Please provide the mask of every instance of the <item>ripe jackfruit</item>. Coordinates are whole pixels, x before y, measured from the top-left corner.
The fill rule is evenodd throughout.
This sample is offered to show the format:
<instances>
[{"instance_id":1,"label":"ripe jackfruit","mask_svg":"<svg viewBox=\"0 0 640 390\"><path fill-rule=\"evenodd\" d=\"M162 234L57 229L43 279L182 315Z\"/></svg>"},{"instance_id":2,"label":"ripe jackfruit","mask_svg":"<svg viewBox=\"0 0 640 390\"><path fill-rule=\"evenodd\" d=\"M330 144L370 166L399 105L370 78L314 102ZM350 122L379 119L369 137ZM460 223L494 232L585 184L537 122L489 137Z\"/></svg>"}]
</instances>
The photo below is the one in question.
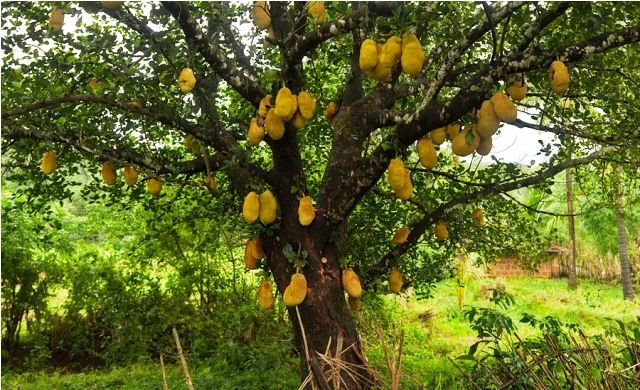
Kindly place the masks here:
<instances>
[{"instance_id":1,"label":"ripe jackfruit","mask_svg":"<svg viewBox=\"0 0 640 390\"><path fill-rule=\"evenodd\" d=\"M245 250L244 259L245 265L248 269L252 270L257 268L257 262L264 257L264 254L261 241L257 239L248 239L245 245Z\"/></svg>"},{"instance_id":2,"label":"ripe jackfruit","mask_svg":"<svg viewBox=\"0 0 640 390\"><path fill-rule=\"evenodd\" d=\"M124 1L102 1L102 6L106 9L119 9L124 3Z\"/></svg>"},{"instance_id":3,"label":"ripe jackfruit","mask_svg":"<svg viewBox=\"0 0 640 390\"><path fill-rule=\"evenodd\" d=\"M290 123L291 123L293 127L297 129L301 129L305 126L306 122L304 118L300 113L301 112L297 111Z\"/></svg>"},{"instance_id":4,"label":"ripe jackfruit","mask_svg":"<svg viewBox=\"0 0 640 390\"><path fill-rule=\"evenodd\" d=\"M476 151L479 155L486 156L489 154L492 148L492 137L480 137L480 140L477 148Z\"/></svg>"},{"instance_id":5,"label":"ripe jackfruit","mask_svg":"<svg viewBox=\"0 0 640 390\"><path fill-rule=\"evenodd\" d=\"M51 12L48 21L48 29L57 32L61 30L64 23L64 9L56 7Z\"/></svg>"},{"instance_id":6,"label":"ripe jackfruit","mask_svg":"<svg viewBox=\"0 0 640 390\"><path fill-rule=\"evenodd\" d=\"M152 178L148 180L147 185L147 189L148 193L154 196L158 196L160 193L162 189L162 183L159 179Z\"/></svg>"},{"instance_id":7,"label":"ripe jackfruit","mask_svg":"<svg viewBox=\"0 0 640 390\"><path fill-rule=\"evenodd\" d=\"M325 120L326 119L331 123L337 113L339 108L336 102L330 101L324 111Z\"/></svg>"},{"instance_id":8,"label":"ripe jackfruit","mask_svg":"<svg viewBox=\"0 0 640 390\"><path fill-rule=\"evenodd\" d=\"M382 50L383 46L379 44L376 45L377 55L377 63L375 67L371 70L367 71L365 69L364 73L375 80L380 81L387 81L391 74L391 67L388 67L381 62Z\"/></svg>"},{"instance_id":9,"label":"ripe jackfruit","mask_svg":"<svg viewBox=\"0 0 640 390\"><path fill-rule=\"evenodd\" d=\"M400 189L404 185L405 181L404 165L401 159L395 158L390 161L387 174L387 178L389 183L394 190Z\"/></svg>"},{"instance_id":10,"label":"ripe jackfruit","mask_svg":"<svg viewBox=\"0 0 640 390\"><path fill-rule=\"evenodd\" d=\"M361 71L372 71L376 66L378 62L378 56L377 45L375 41L371 39L367 39L362 42L360 50L359 63Z\"/></svg>"},{"instance_id":11,"label":"ripe jackfruit","mask_svg":"<svg viewBox=\"0 0 640 390\"><path fill-rule=\"evenodd\" d=\"M429 134L429 136L434 145L441 145L445 140L447 135L446 131L446 127L442 127L431 131Z\"/></svg>"},{"instance_id":12,"label":"ripe jackfruit","mask_svg":"<svg viewBox=\"0 0 640 390\"><path fill-rule=\"evenodd\" d=\"M401 60L402 70L406 73L413 76L420 74L424 61L424 53L420 42L414 34L405 34L402 41L402 49Z\"/></svg>"},{"instance_id":13,"label":"ripe jackfruit","mask_svg":"<svg viewBox=\"0 0 640 390\"><path fill-rule=\"evenodd\" d=\"M250 224L256 222L259 217L260 207L259 196L256 192L252 191L245 196L243 204L243 216L246 222Z\"/></svg>"},{"instance_id":14,"label":"ripe jackfruit","mask_svg":"<svg viewBox=\"0 0 640 390\"><path fill-rule=\"evenodd\" d=\"M526 82L522 81L516 81L510 85L506 90L510 97L515 101L519 101L525 98L527 93L528 89Z\"/></svg>"},{"instance_id":15,"label":"ripe jackfruit","mask_svg":"<svg viewBox=\"0 0 640 390\"><path fill-rule=\"evenodd\" d=\"M296 273L292 275L290 283L286 288L283 295L283 300L286 305L290 307L298 305L303 302L306 296L307 292L307 284L305 276L301 273Z\"/></svg>"},{"instance_id":16,"label":"ripe jackfruit","mask_svg":"<svg viewBox=\"0 0 640 390\"><path fill-rule=\"evenodd\" d=\"M478 228L480 228L484 226L484 214L482 209L480 208L474 208L472 212L472 224Z\"/></svg>"},{"instance_id":17,"label":"ripe jackfruit","mask_svg":"<svg viewBox=\"0 0 640 390\"><path fill-rule=\"evenodd\" d=\"M315 100L309 93L305 91L301 91L298 95L297 100L297 108L302 117L307 120L312 119L315 113L316 108L316 104Z\"/></svg>"},{"instance_id":18,"label":"ripe jackfruit","mask_svg":"<svg viewBox=\"0 0 640 390\"><path fill-rule=\"evenodd\" d=\"M278 140L282 138L284 134L285 130L285 125L282 119L276 115L274 108L270 108L268 112L265 121L265 127L267 131L269 136L274 140Z\"/></svg>"},{"instance_id":19,"label":"ripe jackfruit","mask_svg":"<svg viewBox=\"0 0 640 390\"><path fill-rule=\"evenodd\" d=\"M273 307L274 300L272 290L272 286L271 282L267 280L263 280L260 285L258 290L257 297L258 304L260 308L265 310Z\"/></svg>"},{"instance_id":20,"label":"ripe jackfruit","mask_svg":"<svg viewBox=\"0 0 640 390\"><path fill-rule=\"evenodd\" d=\"M138 178L138 173L135 167L131 166L125 166L123 170L123 175L125 182L128 186L135 186L137 182Z\"/></svg>"},{"instance_id":21,"label":"ripe jackfruit","mask_svg":"<svg viewBox=\"0 0 640 390\"><path fill-rule=\"evenodd\" d=\"M475 125L467 125L453 140L451 146L452 152L458 156L464 157L469 155L473 153L477 148L479 144L480 140L480 136L475 129Z\"/></svg>"},{"instance_id":22,"label":"ripe jackfruit","mask_svg":"<svg viewBox=\"0 0 640 390\"><path fill-rule=\"evenodd\" d=\"M434 229L434 232L437 240L439 241L443 241L447 239L448 237L448 227L447 222L441 219L436 222Z\"/></svg>"},{"instance_id":23,"label":"ripe jackfruit","mask_svg":"<svg viewBox=\"0 0 640 390\"><path fill-rule=\"evenodd\" d=\"M108 185L110 186L114 184L115 184L117 176L116 172L113 167L113 163L110 161L106 161L103 165L101 170L101 174L104 182Z\"/></svg>"},{"instance_id":24,"label":"ripe jackfruit","mask_svg":"<svg viewBox=\"0 0 640 390\"><path fill-rule=\"evenodd\" d=\"M319 25L325 22L327 14L327 12L325 8L324 1L309 1L308 4L308 12L312 19L312 24Z\"/></svg>"},{"instance_id":25,"label":"ripe jackfruit","mask_svg":"<svg viewBox=\"0 0 640 390\"><path fill-rule=\"evenodd\" d=\"M291 93L290 89L286 87L282 87L279 91L276 97L275 104L275 114L284 121L288 121L292 118L295 113L297 109L297 100L296 96Z\"/></svg>"},{"instance_id":26,"label":"ripe jackfruit","mask_svg":"<svg viewBox=\"0 0 640 390\"><path fill-rule=\"evenodd\" d=\"M390 290L394 293L399 293L401 290L403 283L403 279L401 273L397 270L392 270L389 275L388 280Z\"/></svg>"},{"instance_id":27,"label":"ripe jackfruit","mask_svg":"<svg viewBox=\"0 0 640 390\"><path fill-rule=\"evenodd\" d=\"M54 172L56 168L56 157L53 151L48 151L43 154L43 155L41 163L41 168L42 172L46 175L48 175Z\"/></svg>"},{"instance_id":28,"label":"ripe jackfruit","mask_svg":"<svg viewBox=\"0 0 640 390\"><path fill-rule=\"evenodd\" d=\"M485 100L482 104L480 109L477 114L478 118L476 130L480 136L487 138L493 135L498 129L500 124L500 120L496 114L493 103L489 100Z\"/></svg>"},{"instance_id":29,"label":"ripe jackfruit","mask_svg":"<svg viewBox=\"0 0 640 390\"><path fill-rule=\"evenodd\" d=\"M261 99L259 105L258 114L261 118L265 118L267 115L268 111L271 107L271 95L266 95L265 97Z\"/></svg>"},{"instance_id":30,"label":"ripe jackfruit","mask_svg":"<svg viewBox=\"0 0 640 390\"><path fill-rule=\"evenodd\" d=\"M460 125L456 123L451 123L453 124L449 124L446 128L446 131L447 139L452 140L460 133L461 127Z\"/></svg>"},{"instance_id":31,"label":"ripe jackfruit","mask_svg":"<svg viewBox=\"0 0 640 390\"><path fill-rule=\"evenodd\" d=\"M410 171L405 168L404 171L404 181L403 186L399 189L393 191L396 197L402 200L407 200L411 198L413 190L413 186L410 177Z\"/></svg>"},{"instance_id":32,"label":"ripe jackfruit","mask_svg":"<svg viewBox=\"0 0 640 390\"><path fill-rule=\"evenodd\" d=\"M379 58L379 62L384 66L388 68L392 68L397 62L401 58L402 52L402 41L399 37L394 35L387 40L382 47L382 51Z\"/></svg>"},{"instance_id":33,"label":"ripe jackfruit","mask_svg":"<svg viewBox=\"0 0 640 390\"><path fill-rule=\"evenodd\" d=\"M398 229L397 229L393 236L392 241L394 244L402 244L406 242L407 238L410 233L410 229L407 227L402 227Z\"/></svg>"},{"instance_id":34,"label":"ripe jackfruit","mask_svg":"<svg viewBox=\"0 0 640 390\"><path fill-rule=\"evenodd\" d=\"M360 298L362 295L362 289L359 277L351 268L349 268L342 271L342 280L343 288L347 293L350 296L354 298Z\"/></svg>"},{"instance_id":35,"label":"ripe jackfruit","mask_svg":"<svg viewBox=\"0 0 640 390\"><path fill-rule=\"evenodd\" d=\"M563 93L569 88L570 80L569 72L567 68L562 61L552 61L549 72L549 78L552 90L557 93Z\"/></svg>"},{"instance_id":36,"label":"ripe jackfruit","mask_svg":"<svg viewBox=\"0 0 640 390\"><path fill-rule=\"evenodd\" d=\"M493 105L494 110L496 115L500 121L508 123L514 122L517 118L517 109L514 103L510 100L508 96L502 92L498 92L492 96L490 100Z\"/></svg>"},{"instance_id":37,"label":"ripe jackfruit","mask_svg":"<svg viewBox=\"0 0 640 390\"><path fill-rule=\"evenodd\" d=\"M315 209L313 208L312 199L310 196L305 196L300 199L298 211L299 221L302 226L306 226L310 225L313 221L315 217Z\"/></svg>"},{"instance_id":38,"label":"ripe jackfruit","mask_svg":"<svg viewBox=\"0 0 640 390\"><path fill-rule=\"evenodd\" d=\"M437 154L431 139L427 137L422 137L417 143L417 151L419 156L419 160L422 166L426 169L432 169L436 166L437 162Z\"/></svg>"},{"instance_id":39,"label":"ripe jackfruit","mask_svg":"<svg viewBox=\"0 0 640 390\"><path fill-rule=\"evenodd\" d=\"M264 128L258 125L257 118L253 117L251 121L248 132L248 141L250 145L255 146L259 145L262 140L263 140L264 136Z\"/></svg>"},{"instance_id":40,"label":"ripe jackfruit","mask_svg":"<svg viewBox=\"0 0 640 390\"><path fill-rule=\"evenodd\" d=\"M188 68L183 68L179 76L178 82L180 89L183 93L188 93L192 91L196 84L196 79L193 70L187 67Z\"/></svg>"},{"instance_id":41,"label":"ripe jackfruit","mask_svg":"<svg viewBox=\"0 0 640 390\"><path fill-rule=\"evenodd\" d=\"M260 206L259 215L260 221L265 225L271 224L276 220L277 214L277 201L274 195L269 189L260 194L259 199Z\"/></svg>"},{"instance_id":42,"label":"ripe jackfruit","mask_svg":"<svg viewBox=\"0 0 640 390\"><path fill-rule=\"evenodd\" d=\"M255 1L252 7L252 11L251 15L255 25L260 29L264 29L268 28L271 24L271 18L268 6L266 1Z\"/></svg>"},{"instance_id":43,"label":"ripe jackfruit","mask_svg":"<svg viewBox=\"0 0 640 390\"><path fill-rule=\"evenodd\" d=\"M361 300L360 298L356 298L349 296L348 297L348 304L351 311L357 311L361 309Z\"/></svg>"}]
</instances>

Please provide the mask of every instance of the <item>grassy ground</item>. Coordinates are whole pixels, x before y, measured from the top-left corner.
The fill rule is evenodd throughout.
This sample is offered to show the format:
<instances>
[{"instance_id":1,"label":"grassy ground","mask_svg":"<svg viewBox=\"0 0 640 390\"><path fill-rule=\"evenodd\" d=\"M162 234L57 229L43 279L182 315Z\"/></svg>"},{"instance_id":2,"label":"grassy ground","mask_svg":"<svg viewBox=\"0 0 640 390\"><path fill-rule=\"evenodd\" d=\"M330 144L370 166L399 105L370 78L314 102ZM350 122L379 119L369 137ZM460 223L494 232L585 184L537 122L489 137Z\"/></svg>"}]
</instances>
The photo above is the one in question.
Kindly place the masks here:
<instances>
[{"instance_id":1,"label":"grassy ground","mask_svg":"<svg viewBox=\"0 0 640 390\"><path fill-rule=\"evenodd\" d=\"M387 380L383 344L390 348L399 340L390 336L390 325L395 324L398 333L405 332L402 368L404 373L403 388L451 389L464 388L465 381L451 360L465 353L476 337L457 305L453 279L438 283L433 297L423 300L389 295L382 298L382 307L375 310L365 302L364 310L357 315L363 336L367 355L372 366L378 370L382 379ZM582 281L577 291L571 292L566 287L566 280L551 280L524 278L509 278L503 280L507 292L513 294L517 302L508 311L516 323L525 312L541 317L555 316L567 323L579 323L588 334L602 333L607 323L605 317L629 321L640 316L640 308L637 304L622 301L621 286ZM142 362L133 366L86 373L65 375L40 372L16 374L3 370L2 387L7 389L158 389L162 387L161 371L158 362ZM190 362L193 381L196 388L243 389L285 389L296 388L298 381L297 359L292 358L289 365L269 368L233 367L225 363L223 357L212 364ZM496 280L480 279L469 282L465 303L472 306L489 306L486 288L495 286ZM167 365L167 380L170 389L187 388L178 365ZM523 336L534 334L535 330L519 323L518 333ZM376 329L387 329L382 339L376 336ZM386 315L380 319L380 310Z\"/></svg>"}]
</instances>

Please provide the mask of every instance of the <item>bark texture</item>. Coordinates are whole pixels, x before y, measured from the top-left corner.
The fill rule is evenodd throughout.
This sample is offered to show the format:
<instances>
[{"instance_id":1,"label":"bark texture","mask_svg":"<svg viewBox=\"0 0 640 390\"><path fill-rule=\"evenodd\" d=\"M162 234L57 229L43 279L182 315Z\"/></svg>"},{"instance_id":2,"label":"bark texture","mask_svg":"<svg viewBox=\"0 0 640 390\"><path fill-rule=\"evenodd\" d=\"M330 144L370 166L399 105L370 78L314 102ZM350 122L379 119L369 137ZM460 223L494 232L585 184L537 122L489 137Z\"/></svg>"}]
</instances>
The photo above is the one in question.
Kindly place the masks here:
<instances>
[{"instance_id":1,"label":"bark texture","mask_svg":"<svg viewBox=\"0 0 640 390\"><path fill-rule=\"evenodd\" d=\"M630 300L634 300L635 296L633 286L628 249L628 241L625 227L624 210L624 202L622 178L622 168L618 165L615 170L616 176L615 201L616 227L617 225L618 240L619 254L621 270L621 279L624 299Z\"/></svg>"}]
</instances>

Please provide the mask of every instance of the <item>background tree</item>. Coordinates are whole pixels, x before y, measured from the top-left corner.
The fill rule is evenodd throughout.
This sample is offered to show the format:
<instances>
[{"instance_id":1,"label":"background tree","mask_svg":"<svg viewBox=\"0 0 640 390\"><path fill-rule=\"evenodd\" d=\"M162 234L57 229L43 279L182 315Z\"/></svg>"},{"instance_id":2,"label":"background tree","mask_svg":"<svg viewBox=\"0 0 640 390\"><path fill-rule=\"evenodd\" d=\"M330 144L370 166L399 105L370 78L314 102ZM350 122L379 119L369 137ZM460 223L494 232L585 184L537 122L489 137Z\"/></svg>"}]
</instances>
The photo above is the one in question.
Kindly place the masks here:
<instances>
[{"instance_id":1,"label":"background tree","mask_svg":"<svg viewBox=\"0 0 640 390\"><path fill-rule=\"evenodd\" d=\"M305 275L308 289L303 303L289 309L304 378L312 366L317 383L325 383L316 355L343 345L340 358L353 368L340 373L348 388L368 387L372 380L344 294L341 269L353 266L367 288L376 288L392 268L405 271L406 284L419 283L434 265L433 259L413 259L420 247L442 249L443 256L461 250L494 252L502 234L519 228L500 194L535 184L549 189L549 179L562 170L612 155L629 160L638 153L639 130L626 131L638 118L637 80L640 9L636 4L512 2L494 5L474 3L328 3L326 21L305 3L260 3L257 10L268 7L269 37L255 28L243 34L252 6L221 3L178 3L107 5L94 2L57 4L77 23L64 22L62 31L47 31L47 18L54 4L15 2L3 7L2 129L4 159L16 162L7 177L21 184L18 193L30 196L29 208L45 208L50 199L69 197L69 178L79 172L98 172L107 160L118 169L133 165L141 174L140 181L164 183L159 197L147 198L142 184L105 186L97 178L81 191L87 199L108 196L115 202L143 202L155 208L171 207L186 187L197 187L208 197L213 184L202 180L215 175L218 193L235 194L234 208L239 216L241 201L248 192L270 189L277 199L279 216L275 225L251 224L248 235L261 239L266 260L259 266L274 279L279 293L283 293L296 269ZM513 75L523 72L531 93L520 107L539 119L538 124L517 120L515 126L535 128L560 135L550 143L540 142L540 150L549 160L532 170L499 161L479 168L474 158L456 166L447 156L446 147L439 147L437 170L419 169L412 145L426 135L453 122L471 126L474 111ZM276 94L285 84L295 95L307 90L316 100L319 111L334 100L338 108L330 124L318 114L299 131L289 122L282 138L268 136L255 148L245 142L245 135L263 97ZM426 58L416 77L405 74L397 62L378 83L363 73L359 65L361 42L369 37L382 43L393 34L401 37L409 31L418 37ZM568 65L573 79L569 94L577 99L572 126L561 126L566 112L548 86L548 67L556 59ZM410 170L415 189L409 203L395 200L384 176L392 158L401 158ZM362 233L362 229L391 225L390 221L412 228L404 244L389 245L392 228L384 236ZM471 209L480 205L488 211L505 211L507 216L489 215L492 223L485 229L477 229L469 222ZM315 202L315 220L302 227L297 213L301 197L309 195ZM175 82L186 66L194 71L196 83L191 94L182 94ZM428 232L439 219L446 219L452 236L439 243ZM39 169L42 154L51 150L56 154L57 169L44 177ZM576 138L570 159L566 152L565 135ZM470 135L461 141L472 145L476 136ZM186 136L192 137L188 151L183 143ZM365 237L365 245L351 237Z\"/></svg>"}]
</instances>

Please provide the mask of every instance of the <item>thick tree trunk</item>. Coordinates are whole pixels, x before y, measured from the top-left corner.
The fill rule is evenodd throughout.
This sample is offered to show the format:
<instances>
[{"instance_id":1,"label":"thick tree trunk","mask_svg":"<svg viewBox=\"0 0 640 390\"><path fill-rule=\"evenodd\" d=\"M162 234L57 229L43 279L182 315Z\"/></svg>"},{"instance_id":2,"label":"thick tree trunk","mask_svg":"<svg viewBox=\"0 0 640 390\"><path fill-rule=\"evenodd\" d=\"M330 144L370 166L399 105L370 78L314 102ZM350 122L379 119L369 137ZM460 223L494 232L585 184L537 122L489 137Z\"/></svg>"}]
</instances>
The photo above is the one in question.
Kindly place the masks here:
<instances>
[{"instance_id":1,"label":"thick tree trunk","mask_svg":"<svg viewBox=\"0 0 640 390\"><path fill-rule=\"evenodd\" d=\"M625 228L624 211L624 203L622 177L622 168L618 165L615 169L616 178L615 199L615 207L616 221L618 236L619 255L621 270L621 278L623 289L623 293L624 299L630 300L634 300L634 293L631 275L630 262L628 252L628 245L627 236Z\"/></svg>"},{"instance_id":2,"label":"thick tree trunk","mask_svg":"<svg viewBox=\"0 0 640 390\"><path fill-rule=\"evenodd\" d=\"M574 213L573 200L574 202L573 183L571 168L567 168L566 172L567 209L568 217L569 249L570 249L568 264L568 288L575 290L577 287L576 262L576 246Z\"/></svg>"}]
</instances>

